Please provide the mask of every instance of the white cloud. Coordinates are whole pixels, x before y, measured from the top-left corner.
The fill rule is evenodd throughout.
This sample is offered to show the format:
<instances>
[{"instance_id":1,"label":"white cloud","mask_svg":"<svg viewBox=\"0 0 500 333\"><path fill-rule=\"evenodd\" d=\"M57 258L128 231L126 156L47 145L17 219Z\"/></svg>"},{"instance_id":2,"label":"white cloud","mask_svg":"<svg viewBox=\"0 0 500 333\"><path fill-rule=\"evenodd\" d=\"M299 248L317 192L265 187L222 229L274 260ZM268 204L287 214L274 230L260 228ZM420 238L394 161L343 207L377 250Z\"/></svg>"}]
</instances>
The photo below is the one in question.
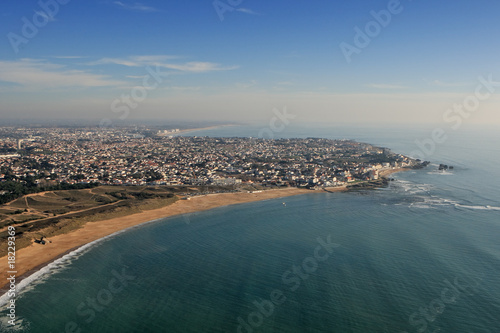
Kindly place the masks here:
<instances>
[{"instance_id":1,"label":"white cloud","mask_svg":"<svg viewBox=\"0 0 500 333\"><path fill-rule=\"evenodd\" d=\"M159 10L155 8L143 4L138 2L136 2L132 4L127 4L120 1L114 1L113 4L128 10L144 12L156 12Z\"/></svg>"},{"instance_id":2,"label":"white cloud","mask_svg":"<svg viewBox=\"0 0 500 333\"><path fill-rule=\"evenodd\" d=\"M451 83L449 82L444 82L439 80L435 80L430 83L430 84L435 86L446 87L462 87L467 86L472 84L474 83L456 82Z\"/></svg>"},{"instance_id":3,"label":"white cloud","mask_svg":"<svg viewBox=\"0 0 500 333\"><path fill-rule=\"evenodd\" d=\"M104 58L88 64L89 65L115 64L130 67L159 66L160 67L185 72L189 72L198 73L216 71L233 70L239 68L239 66L228 66L224 67L219 64L210 62L195 62L175 63L167 60L175 59L178 57L172 56L153 56L136 56L125 58Z\"/></svg>"},{"instance_id":4,"label":"white cloud","mask_svg":"<svg viewBox=\"0 0 500 333\"><path fill-rule=\"evenodd\" d=\"M86 65L95 65L114 64L121 65L129 67L138 67L142 66L137 62L132 60L113 58L102 58L102 59L92 62L91 62Z\"/></svg>"},{"instance_id":5,"label":"white cloud","mask_svg":"<svg viewBox=\"0 0 500 333\"><path fill-rule=\"evenodd\" d=\"M368 86L373 88L380 89L404 89L408 88L408 87L400 85L388 84L369 84Z\"/></svg>"},{"instance_id":6,"label":"white cloud","mask_svg":"<svg viewBox=\"0 0 500 333\"><path fill-rule=\"evenodd\" d=\"M87 57L81 56L52 56L52 58L61 59L80 59L85 58Z\"/></svg>"},{"instance_id":7,"label":"white cloud","mask_svg":"<svg viewBox=\"0 0 500 333\"><path fill-rule=\"evenodd\" d=\"M229 70L233 70L238 68L238 66L221 67L219 64L208 62L190 62L182 64L158 64L158 66L181 71L190 72L205 72L216 71Z\"/></svg>"},{"instance_id":8,"label":"white cloud","mask_svg":"<svg viewBox=\"0 0 500 333\"><path fill-rule=\"evenodd\" d=\"M253 10L246 8L237 8L236 11L251 15L262 15L258 13L253 11Z\"/></svg>"},{"instance_id":9,"label":"white cloud","mask_svg":"<svg viewBox=\"0 0 500 333\"><path fill-rule=\"evenodd\" d=\"M79 70L75 70L67 69L66 66L55 64L40 60L30 59L23 59L16 61L0 61L0 81L22 86L27 87L47 88L62 87L94 87L113 86L123 84L123 82L112 80L108 77L104 75L99 75Z\"/></svg>"},{"instance_id":10,"label":"white cloud","mask_svg":"<svg viewBox=\"0 0 500 333\"><path fill-rule=\"evenodd\" d=\"M144 55L142 56L135 56L129 57L132 59L138 62L161 62L167 60L180 58L178 56L168 55Z\"/></svg>"}]
</instances>

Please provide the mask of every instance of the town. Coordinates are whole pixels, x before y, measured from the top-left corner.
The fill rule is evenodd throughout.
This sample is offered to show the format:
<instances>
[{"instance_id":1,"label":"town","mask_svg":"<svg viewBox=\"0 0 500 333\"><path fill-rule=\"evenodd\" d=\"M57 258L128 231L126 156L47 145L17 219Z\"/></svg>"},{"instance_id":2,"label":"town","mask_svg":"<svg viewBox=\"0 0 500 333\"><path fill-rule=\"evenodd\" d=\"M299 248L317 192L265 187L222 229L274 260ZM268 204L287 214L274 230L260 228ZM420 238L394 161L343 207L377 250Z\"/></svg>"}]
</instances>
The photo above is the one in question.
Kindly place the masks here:
<instances>
[{"instance_id":1,"label":"town","mask_svg":"<svg viewBox=\"0 0 500 333\"><path fill-rule=\"evenodd\" d=\"M59 184L142 185L228 185L249 184L267 187L280 186L316 188L340 186L355 182L378 179L383 170L405 167L418 167L421 162L399 154L393 153L389 149L349 140L335 140L316 138L273 139L173 136L178 130L160 130L124 128L29 128L1 127L0 132L0 183L5 181L33 184L44 187ZM7 194L5 190L1 194Z\"/></svg>"}]
</instances>

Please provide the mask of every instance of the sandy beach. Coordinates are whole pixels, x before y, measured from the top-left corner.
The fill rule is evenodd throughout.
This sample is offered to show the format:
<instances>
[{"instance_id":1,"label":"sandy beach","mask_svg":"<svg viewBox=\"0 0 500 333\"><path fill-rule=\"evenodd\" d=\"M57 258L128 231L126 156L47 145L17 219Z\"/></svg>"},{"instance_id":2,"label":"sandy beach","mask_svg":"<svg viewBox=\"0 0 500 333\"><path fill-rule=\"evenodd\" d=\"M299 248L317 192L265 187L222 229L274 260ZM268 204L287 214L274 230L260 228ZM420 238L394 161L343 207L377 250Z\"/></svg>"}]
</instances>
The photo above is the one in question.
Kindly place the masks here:
<instances>
[{"instance_id":1,"label":"sandy beach","mask_svg":"<svg viewBox=\"0 0 500 333\"><path fill-rule=\"evenodd\" d=\"M379 172L379 176L382 177L386 177L391 174L399 172L408 171L413 169L406 167L398 167L400 168L384 169L380 171Z\"/></svg>"},{"instance_id":2,"label":"sandy beach","mask_svg":"<svg viewBox=\"0 0 500 333\"><path fill-rule=\"evenodd\" d=\"M222 206L263 200L315 192L305 189L288 188L276 190L269 190L256 193L224 193L193 197L189 200L180 200L166 207L142 212L123 217L86 223L83 227L74 231L48 238L52 242L44 245L34 243L30 246L16 251L16 271L17 283L23 278L63 255L83 245L121 230L153 220L182 214L206 210ZM8 268L7 255L0 259L0 289L5 288Z\"/></svg>"}]
</instances>

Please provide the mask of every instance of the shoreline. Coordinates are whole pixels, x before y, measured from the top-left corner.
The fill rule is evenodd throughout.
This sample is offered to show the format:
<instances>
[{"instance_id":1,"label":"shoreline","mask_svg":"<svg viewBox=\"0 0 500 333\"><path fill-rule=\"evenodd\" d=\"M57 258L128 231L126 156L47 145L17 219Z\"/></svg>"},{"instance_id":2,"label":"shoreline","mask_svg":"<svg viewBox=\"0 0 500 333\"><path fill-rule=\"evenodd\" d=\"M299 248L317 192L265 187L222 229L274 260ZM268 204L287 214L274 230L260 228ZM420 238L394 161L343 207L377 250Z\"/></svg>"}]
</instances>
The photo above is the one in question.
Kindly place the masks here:
<instances>
[{"instance_id":1,"label":"shoreline","mask_svg":"<svg viewBox=\"0 0 500 333\"><path fill-rule=\"evenodd\" d=\"M387 169L386 169L379 171L379 177L385 178L386 177L394 173L402 172L407 171L414 170L414 169L407 167L397 167L399 168Z\"/></svg>"},{"instance_id":2,"label":"shoreline","mask_svg":"<svg viewBox=\"0 0 500 333\"><path fill-rule=\"evenodd\" d=\"M286 189L267 190L256 193L239 192L235 193L219 193L208 196L198 196L192 197L188 200L179 200L174 203L164 207L132 214L126 216L85 223L81 228L65 234L61 234L50 238L51 243L43 245L33 243L29 246L16 251L16 286L24 279L40 270L40 269L85 245L124 230L157 220L189 213L198 212L220 207L243 203L260 201L316 192L311 190L294 188L284 188ZM7 256L0 257L0 297L8 290L8 283L7 279L8 263Z\"/></svg>"},{"instance_id":3,"label":"shoreline","mask_svg":"<svg viewBox=\"0 0 500 333\"><path fill-rule=\"evenodd\" d=\"M217 128L233 126L239 126L235 124L224 124L222 125L216 125L205 127L197 128L193 128L180 130L177 132L168 133L162 136L168 137L169 136L177 136L192 132L207 130L217 129Z\"/></svg>"},{"instance_id":4,"label":"shoreline","mask_svg":"<svg viewBox=\"0 0 500 333\"><path fill-rule=\"evenodd\" d=\"M270 190L254 193L241 192L235 193L223 193L195 196L187 200L179 200L172 204L164 207L132 214L126 216L85 223L81 228L65 234L61 234L50 238L51 243L43 245L33 243L29 246L16 251L16 285L25 279L53 262L78 249L90 243L124 230L157 220L189 213L205 211L215 208L237 204L260 201L310 193L341 192L350 190L347 186L325 188L321 191L296 188L290 188ZM0 257L0 281L7 281L7 256ZM393 173L412 170L408 168L394 168L380 171L380 177L386 177ZM0 297L8 291L7 284L0 282Z\"/></svg>"}]
</instances>

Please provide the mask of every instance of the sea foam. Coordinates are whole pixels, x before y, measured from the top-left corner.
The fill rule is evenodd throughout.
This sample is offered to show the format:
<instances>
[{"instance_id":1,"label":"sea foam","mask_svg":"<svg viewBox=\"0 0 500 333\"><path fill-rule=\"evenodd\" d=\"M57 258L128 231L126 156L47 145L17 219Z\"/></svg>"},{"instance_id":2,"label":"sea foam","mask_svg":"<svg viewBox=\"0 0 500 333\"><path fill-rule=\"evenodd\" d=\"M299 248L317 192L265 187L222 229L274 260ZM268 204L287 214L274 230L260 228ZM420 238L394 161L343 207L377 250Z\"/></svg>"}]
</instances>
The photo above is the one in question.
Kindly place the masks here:
<instances>
[{"instance_id":1,"label":"sea foam","mask_svg":"<svg viewBox=\"0 0 500 333\"><path fill-rule=\"evenodd\" d=\"M468 205L456 204L455 207L460 208L462 208L474 210L488 210L493 211L491 210L500 211L500 207L485 205L486 206L478 205Z\"/></svg>"}]
</instances>

